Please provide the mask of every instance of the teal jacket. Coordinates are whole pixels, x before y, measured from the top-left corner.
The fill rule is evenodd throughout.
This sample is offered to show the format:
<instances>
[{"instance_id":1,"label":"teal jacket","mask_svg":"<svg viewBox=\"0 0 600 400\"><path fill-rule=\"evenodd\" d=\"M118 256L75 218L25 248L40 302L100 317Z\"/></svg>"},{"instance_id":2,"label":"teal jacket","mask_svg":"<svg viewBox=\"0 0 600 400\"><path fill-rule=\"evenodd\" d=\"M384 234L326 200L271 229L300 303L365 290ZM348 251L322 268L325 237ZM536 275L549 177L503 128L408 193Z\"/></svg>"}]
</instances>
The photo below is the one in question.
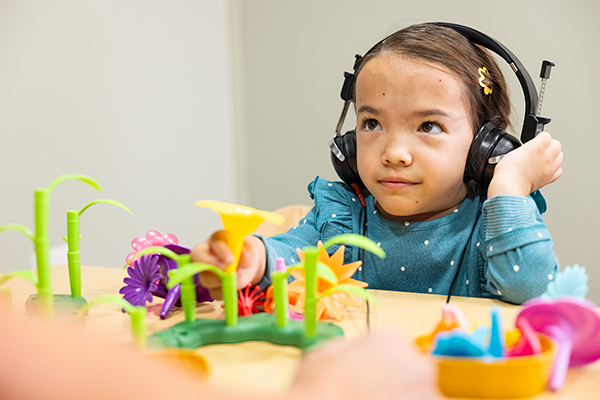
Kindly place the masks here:
<instances>
[{"instance_id":1,"label":"teal jacket","mask_svg":"<svg viewBox=\"0 0 600 400\"><path fill-rule=\"evenodd\" d=\"M494 298L518 304L542 294L558 270L551 237L541 215L546 209L545 201L538 191L526 198L518 196L502 195L483 201L478 198L467 198L450 214L435 220L408 223L388 220L377 213L372 196L366 197L366 206L364 210L350 186L340 182L330 182L317 177L308 188L315 205L310 212L286 233L263 239L267 250L268 268L260 287L267 286L277 257L284 257L288 266L299 262L296 249L316 245L319 240L325 242L332 237L346 233L364 234L364 219L366 216L366 235L387 253L383 260L368 252L364 254L357 247L346 247L345 263L363 259L363 264L353 277L367 282L370 289L377 289L439 294L447 294L460 263L460 269L451 295ZM463 262L459 263L463 251Z\"/></svg>"}]
</instances>

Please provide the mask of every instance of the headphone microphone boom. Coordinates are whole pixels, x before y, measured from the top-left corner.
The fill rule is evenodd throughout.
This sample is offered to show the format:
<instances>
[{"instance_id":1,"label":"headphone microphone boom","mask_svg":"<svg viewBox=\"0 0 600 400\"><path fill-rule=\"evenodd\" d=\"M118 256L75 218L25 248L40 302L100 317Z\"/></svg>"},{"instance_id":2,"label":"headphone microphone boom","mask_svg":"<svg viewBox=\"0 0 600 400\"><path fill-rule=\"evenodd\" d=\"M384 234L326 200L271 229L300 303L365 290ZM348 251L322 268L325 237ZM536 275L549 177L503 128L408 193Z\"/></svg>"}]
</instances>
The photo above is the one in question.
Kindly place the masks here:
<instances>
[{"instance_id":1,"label":"headphone microphone boom","mask_svg":"<svg viewBox=\"0 0 600 400\"><path fill-rule=\"evenodd\" d=\"M492 179L495 166L504 155L530 140L543 130L545 125L549 123L550 119L536 115L536 106L538 115L543 97L543 85L539 101L535 86L527 70L513 53L498 41L474 29L456 24L441 22L435 22L430 24L449 28L461 34L473 43L481 46L497 54L508 63L517 77L523 91L525 100L525 112L521 135L521 140L494 126L493 122L486 122L478 131L473 140L468 153L464 176L464 182L476 181L481 187L487 187ZM345 77L340 96L344 102L344 107L336 128L336 135L330 142L331 158L334 168L340 179L350 185L362 184L357 168L356 153L356 130L351 130L342 135L341 131L351 102L356 79L355 73L345 73ZM550 69L554 64L545 60L542 65L542 86L549 75ZM356 72L362 61L363 56L357 55L353 69ZM377 48L387 37L370 49L367 54Z\"/></svg>"}]
</instances>

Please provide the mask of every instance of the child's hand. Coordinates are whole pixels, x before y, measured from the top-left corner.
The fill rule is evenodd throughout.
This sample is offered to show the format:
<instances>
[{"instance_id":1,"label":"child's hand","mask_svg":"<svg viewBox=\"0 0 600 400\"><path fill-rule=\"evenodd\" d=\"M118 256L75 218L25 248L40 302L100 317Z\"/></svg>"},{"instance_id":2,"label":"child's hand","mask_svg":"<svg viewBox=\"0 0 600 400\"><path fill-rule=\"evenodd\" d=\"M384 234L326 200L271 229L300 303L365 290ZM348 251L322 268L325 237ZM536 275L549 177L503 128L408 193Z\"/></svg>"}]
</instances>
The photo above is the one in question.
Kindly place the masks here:
<instances>
[{"instance_id":1,"label":"child's hand","mask_svg":"<svg viewBox=\"0 0 600 400\"><path fill-rule=\"evenodd\" d=\"M493 177L488 189L488 198L503 194L527 196L532 192L541 188L557 180L562 175L562 167L563 155L560 142L552 138L548 132L541 132L533 139L527 142L522 146L510 152L501 159L495 169Z\"/></svg>"},{"instance_id":2,"label":"child's hand","mask_svg":"<svg viewBox=\"0 0 600 400\"><path fill-rule=\"evenodd\" d=\"M238 288L244 288L250 283L255 286L262 278L265 272L266 266L266 251L261 240L252 235L246 235L244 244L237 269L237 284ZM227 232L222 230L216 232L205 242L194 247L191 253L191 261L196 262L214 265L219 268L224 269L234 261L234 256L227 244ZM221 279L211 272L205 271L200 274L200 281L203 286L208 289L211 296L215 299L222 299Z\"/></svg>"}]
</instances>

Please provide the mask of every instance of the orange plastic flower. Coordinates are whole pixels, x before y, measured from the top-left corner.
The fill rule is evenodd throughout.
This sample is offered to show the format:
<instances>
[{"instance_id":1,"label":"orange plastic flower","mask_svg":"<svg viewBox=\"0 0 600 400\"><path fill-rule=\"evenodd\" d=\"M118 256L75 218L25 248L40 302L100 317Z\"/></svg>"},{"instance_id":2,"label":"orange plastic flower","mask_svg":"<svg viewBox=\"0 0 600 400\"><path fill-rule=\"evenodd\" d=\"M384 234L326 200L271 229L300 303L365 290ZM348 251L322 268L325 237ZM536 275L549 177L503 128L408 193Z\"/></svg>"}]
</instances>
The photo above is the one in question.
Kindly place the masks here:
<instances>
[{"instance_id":1,"label":"orange plastic flower","mask_svg":"<svg viewBox=\"0 0 600 400\"><path fill-rule=\"evenodd\" d=\"M263 311L266 313L270 313L274 311L275 310L275 306L273 292L273 285L271 285L267 288L265 296L265 300L263 304Z\"/></svg>"},{"instance_id":2,"label":"orange plastic flower","mask_svg":"<svg viewBox=\"0 0 600 400\"><path fill-rule=\"evenodd\" d=\"M368 287L367 283L350 278L362 263L362 261L358 261L347 264L343 264L345 247L343 245L330 257L326 251L321 251L318 257L318 261L328 266L335 274L338 280L337 285L317 276L316 298L318 298L326 291L334 287L342 285L349 285L361 288ZM349 292L339 291L330 294L318 301L317 306L317 319L320 320L331 318L341 321L342 317L342 311L339 306L346 305L356 307L360 306ZM296 312L300 312L304 310L305 288L305 276L303 268L293 268L289 273L296 279L288 285L288 296L292 311ZM301 249L297 249L298 254L302 262L304 262L304 253ZM317 248L322 248L323 244L319 241Z\"/></svg>"}]
</instances>

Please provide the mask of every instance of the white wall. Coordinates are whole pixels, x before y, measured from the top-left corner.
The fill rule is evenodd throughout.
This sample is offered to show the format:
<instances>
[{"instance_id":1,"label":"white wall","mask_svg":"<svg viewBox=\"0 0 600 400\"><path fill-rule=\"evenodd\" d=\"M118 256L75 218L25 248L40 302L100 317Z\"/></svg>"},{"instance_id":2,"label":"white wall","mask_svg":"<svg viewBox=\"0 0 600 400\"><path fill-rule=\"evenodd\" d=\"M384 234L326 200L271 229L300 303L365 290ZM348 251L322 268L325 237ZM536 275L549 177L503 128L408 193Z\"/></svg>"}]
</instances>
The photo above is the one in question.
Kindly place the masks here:
<instances>
[{"instance_id":1,"label":"white wall","mask_svg":"<svg viewBox=\"0 0 600 400\"><path fill-rule=\"evenodd\" d=\"M546 221L554 239L556 251L561 267L578 263L586 267L590 277L590 299L600 304L600 252L597 244L600 213L597 203L600 196L600 157L596 154L600 148L600 135L595 121L599 108L600 80L596 78L595 66L600 65L600 25L596 22L600 12L600 3L595 0L554 1L538 0L527 1L513 0L490 2L431 0L412 1L406 0L309 0L301 1L257 0L251 1L233 0L234 8L240 16L236 64L241 70L241 88L245 97L243 113L250 157L247 162L248 202L257 208L272 209L293 203L312 204L305 187L317 175L329 179L337 179L330 162L328 144L343 105L339 97L344 70L350 70L356 53L363 53L384 36L410 24L431 21L449 21L474 27L501 41L519 57L537 83L541 61L546 58L557 63L549 82L542 114L554 119L547 129L562 142L565 156L563 178L543 190L549 204ZM522 114L523 106L522 95L513 73L508 72L518 121Z\"/></svg>"},{"instance_id":2,"label":"white wall","mask_svg":"<svg viewBox=\"0 0 600 400\"><path fill-rule=\"evenodd\" d=\"M190 246L206 238L209 233L221 226L219 217L211 211L192 205L196 200L209 199L232 202L237 198L234 148L231 44L229 7L226 1L87 0L0 0L0 225L15 223L22 224L33 230L33 189L49 185L59 175L71 173L87 174L99 181L104 189L100 193L78 181L62 183L51 195L50 241L52 246L64 245L61 238L66 232L66 210L78 210L95 199L109 198L122 202L134 212L132 216L113 206L97 205L87 210L81 217L81 256L83 264L122 267L132 239L152 229L176 234L182 244ZM0 272L28 268L33 246L23 235L7 231L0 233Z\"/></svg>"}]
</instances>

